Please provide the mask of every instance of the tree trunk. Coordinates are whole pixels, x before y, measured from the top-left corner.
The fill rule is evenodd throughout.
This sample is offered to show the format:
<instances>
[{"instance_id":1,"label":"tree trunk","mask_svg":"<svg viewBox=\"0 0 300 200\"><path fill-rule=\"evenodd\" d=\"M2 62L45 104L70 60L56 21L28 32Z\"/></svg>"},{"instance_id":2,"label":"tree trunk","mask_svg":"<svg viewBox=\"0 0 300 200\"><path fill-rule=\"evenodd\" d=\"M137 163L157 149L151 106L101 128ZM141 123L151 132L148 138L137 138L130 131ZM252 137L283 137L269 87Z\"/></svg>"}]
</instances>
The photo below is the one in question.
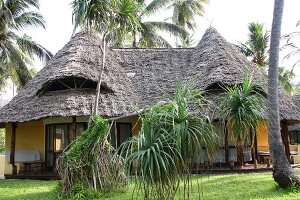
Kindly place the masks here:
<instances>
[{"instance_id":1,"label":"tree trunk","mask_svg":"<svg viewBox=\"0 0 300 200\"><path fill-rule=\"evenodd\" d=\"M242 142L240 138L238 138L236 149L237 153L237 160L238 166L242 168L243 166L243 146Z\"/></svg>"},{"instance_id":2,"label":"tree trunk","mask_svg":"<svg viewBox=\"0 0 300 200\"><path fill-rule=\"evenodd\" d=\"M279 48L281 33L282 14L283 12L284 0L275 0L271 37L270 52L269 60L268 83L268 128L270 151L271 156L273 164L273 177L280 187L287 187L293 182L297 183L297 185L300 185L300 179L295 174L286 156L280 132L279 106L278 101L278 70L279 52Z\"/></svg>"},{"instance_id":3,"label":"tree trunk","mask_svg":"<svg viewBox=\"0 0 300 200\"><path fill-rule=\"evenodd\" d=\"M96 96L94 105L93 114L94 115L98 115L98 107L100 98L100 94L101 88L102 77L104 70L106 62L106 35L105 33L102 40L102 44L100 44L101 54L101 62L100 71L97 84Z\"/></svg>"},{"instance_id":4,"label":"tree trunk","mask_svg":"<svg viewBox=\"0 0 300 200\"><path fill-rule=\"evenodd\" d=\"M285 149L285 153L289 162L291 163L291 159L289 141L288 125L288 124L287 120L282 120L281 123L281 135L283 143Z\"/></svg>"}]
</instances>

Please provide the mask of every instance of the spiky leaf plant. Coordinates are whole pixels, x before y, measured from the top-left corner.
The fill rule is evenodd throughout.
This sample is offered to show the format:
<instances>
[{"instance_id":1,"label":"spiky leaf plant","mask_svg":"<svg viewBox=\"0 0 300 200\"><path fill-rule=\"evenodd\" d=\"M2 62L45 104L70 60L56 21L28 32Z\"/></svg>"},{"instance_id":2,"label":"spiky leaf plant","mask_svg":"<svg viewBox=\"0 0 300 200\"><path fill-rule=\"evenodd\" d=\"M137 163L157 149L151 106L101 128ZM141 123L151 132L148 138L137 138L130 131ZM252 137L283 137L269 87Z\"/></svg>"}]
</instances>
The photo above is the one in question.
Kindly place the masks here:
<instances>
[{"instance_id":1,"label":"spiky leaf plant","mask_svg":"<svg viewBox=\"0 0 300 200\"><path fill-rule=\"evenodd\" d=\"M136 176L140 176L139 188L143 190L145 199L173 199L177 191L180 181L183 181L186 189L183 193L185 199L190 196L189 183L191 171L190 165L195 157L201 155L202 147L206 147L209 151L214 147L216 136L209 121L198 113L198 114L191 112L189 108L195 107L194 99L199 98L199 94L194 91L190 91L188 87L178 85L175 96L168 99L167 103L162 105L156 105L146 110L143 116L141 116L142 128L139 135L131 138L121 145L119 152L125 159L125 165L128 173L134 172Z\"/></svg>"},{"instance_id":2,"label":"spiky leaf plant","mask_svg":"<svg viewBox=\"0 0 300 200\"><path fill-rule=\"evenodd\" d=\"M252 82L252 78L247 76L246 75L242 83L243 84L236 84L233 86L224 86L225 91L222 98L220 108L220 112L221 118L225 123L228 131L228 135L233 141L237 142L237 149L238 161L240 165L242 165L243 151L242 147L246 141L248 137L252 134L252 142L257 131L258 123L265 119L266 119L266 100L260 87Z\"/></svg>"}]
</instances>

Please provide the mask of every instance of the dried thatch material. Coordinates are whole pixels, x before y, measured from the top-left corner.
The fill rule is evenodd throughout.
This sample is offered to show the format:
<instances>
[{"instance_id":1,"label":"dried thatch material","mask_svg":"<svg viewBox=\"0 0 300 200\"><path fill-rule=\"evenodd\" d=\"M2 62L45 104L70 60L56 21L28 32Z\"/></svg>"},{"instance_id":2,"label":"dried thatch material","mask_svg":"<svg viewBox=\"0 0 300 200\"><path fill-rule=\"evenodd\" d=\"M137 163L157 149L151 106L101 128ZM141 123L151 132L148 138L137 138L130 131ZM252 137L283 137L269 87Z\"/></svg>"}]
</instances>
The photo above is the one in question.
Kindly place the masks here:
<instances>
[{"instance_id":1,"label":"dried thatch material","mask_svg":"<svg viewBox=\"0 0 300 200\"><path fill-rule=\"evenodd\" d=\"M96 36L79 33L74 36L69 43L66 44L29 83L20 90L17 96L13 98L11 102L5 106L0 111L0 123L29 121L48 117L63 116L75 116L90 115L96 91L89 89L74 89L58 91L44 91L53 81L69 77L78 77L96 82L99 74L98 66L100 63L100 51L99 47L100 41ZM103 86L111 92L103 92L100 98L99 113L105 116L118 116L132 112L134 112L137 99L135 90L132 88L131 83L125 72L116 58L115 53L111 51L107 51L107 64L103 76Z\"/></svg>"},{"instance_id":2,"label":"dried thatch material","mask_svg":"<svg viewBox=\"0 0 300 200\"><path fill-rule=\"evenodd\" d=\"M230 85L242 82L244 73L247 73L253 77L255 83L263 88L267 94L267 77L254 65L233 45L227 42L214 28L210 27L205 33L200 42L195 48L183 49L185 48L175 49L114 49L121 59L126 70L132 74L131 78L140 97L140 106L150 105L160 100L165 92L175 92L176 79L182 82L189 82L192 78L193 87L208 90L218 88L221 84ZM287 96L283 92L280 88L280 119L295 120L300 120L300 111Z\"/></svg>"},{"instance_id":3,"label":"dried thatch material","mask_svg":"<svg viewBox=\"0 0 300 200\"><path fill-rule=\"evenodd\" d=\"M107 56L108 60L103 79L103 87L112 92L105 92L101 94L99 110L100 114L111 117L123 115L138 110L134 106L137 102L140 109L148 105L152 105L163 100L164 93L174 93L177 80L190 83L195 88L209 90L217 88L223 84L231 85L237 83L241 83L245 72L252 75L255 82L267 92L267 80L265 75L255 66L233 45L229 43L213 28L209 28L196 48L142 49L117 49L109 50ZM91 80L96 82L99 72L96 68L100 62L99 40L94 36L79 33L60 51L53 58L19 93L10 103L0 110L0 123L23 121L27 121L54 116L72 116L89 115L93 104L95 90L72 90L66 91L44 92L48 85L55 80L66 77L77 77ZM283 93L280 88L280 119L295 120L300 120L300 109L293 104L292 100Z\"/></svg>"},{"instance_id":4,"label":"dried thatch material","mask_svg":"<svg viewBox=\"0 0 300 200\"><path fill-rule=\"evenodd\" d=\"M297 93L293 95L292 98L293 101L296 106L300 109L300 93ZM300 130L300 124L295 124L297 125L293 125L288 127L289 129L289 131Z\"/></svg>"}]
</instances>

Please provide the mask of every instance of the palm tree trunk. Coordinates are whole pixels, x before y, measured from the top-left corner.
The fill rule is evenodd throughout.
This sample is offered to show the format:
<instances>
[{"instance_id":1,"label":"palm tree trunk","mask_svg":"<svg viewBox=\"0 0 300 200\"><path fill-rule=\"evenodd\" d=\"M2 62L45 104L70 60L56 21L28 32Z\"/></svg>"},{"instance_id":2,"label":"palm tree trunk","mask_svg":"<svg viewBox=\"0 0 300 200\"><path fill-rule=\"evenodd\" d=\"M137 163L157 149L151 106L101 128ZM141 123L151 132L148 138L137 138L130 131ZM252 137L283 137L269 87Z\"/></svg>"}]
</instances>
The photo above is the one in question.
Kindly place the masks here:
<instances>
[{"instance_id":1,"label":"palm tree trunk","mask_svg":"<svg viewBox=\"0 0 300 200\"><path fill-rule=\"evenodd\" d=\"M237 150L236 148L237 152L237 162L239 167L242 167L243 165L243 147L242 142L240 136L237 141L237 148L236 146Z\"/></svg>"},{"instance_id":2,"label":"palm tree trunk","mask_svg":"<svg viewBox=\"0 0 300 200\"><path fill-rule=\"evenodd\" d=\"M287 187L293 182L297 183L297 185L300 185L300 177L296 176L286 156L280 132L279 112L278 95L278 72L279 50L279 46L281 34L282 13L283 13L284 0L275 0L271 37L269 69L268 74L268 128L270 151L271 156L273 165L273 177L280 187Z\"/></svg>"}]
</instances>

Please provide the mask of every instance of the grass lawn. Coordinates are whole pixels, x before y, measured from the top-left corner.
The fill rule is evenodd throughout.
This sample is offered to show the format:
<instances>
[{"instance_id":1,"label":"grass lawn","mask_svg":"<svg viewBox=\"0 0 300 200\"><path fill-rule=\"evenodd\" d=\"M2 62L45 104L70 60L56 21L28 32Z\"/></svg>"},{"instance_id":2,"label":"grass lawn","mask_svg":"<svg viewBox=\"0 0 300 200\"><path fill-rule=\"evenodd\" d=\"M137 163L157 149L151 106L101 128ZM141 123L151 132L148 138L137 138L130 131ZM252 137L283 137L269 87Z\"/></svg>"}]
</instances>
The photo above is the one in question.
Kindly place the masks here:
<instances>
[{"instance_id":1,"label":"grass lawn","mask_svg":"<svg viewBox=\"0 0 300 200\"><path fill-rule=\"evenodd\" d=\"M202 193L200 199L207 200L242 200L253 199L257 200L261 199L278 200L283 200L287 199L292 200L300 199L300 193L294 192L291 189L287 190L278 189L272 179L271 173L254 173L252 174L244 174L222 175L214 175L198 177L193 179L193 184L197 186L198 182L202 188ZM40 199L44 200L51 199L57 199L57 196L55 192L55 188L57 184L57 181L52 181L8 180L0 180L0 199ZM117 192L109 194L103 194L102 199L123 199L121 200L131 199L131 192L133 188L133 185L131 185L123 191L125 192ZM197 187L193 187L195 191L192 195L192 199L198 199Z\"/></svg>"}]
</instances>

